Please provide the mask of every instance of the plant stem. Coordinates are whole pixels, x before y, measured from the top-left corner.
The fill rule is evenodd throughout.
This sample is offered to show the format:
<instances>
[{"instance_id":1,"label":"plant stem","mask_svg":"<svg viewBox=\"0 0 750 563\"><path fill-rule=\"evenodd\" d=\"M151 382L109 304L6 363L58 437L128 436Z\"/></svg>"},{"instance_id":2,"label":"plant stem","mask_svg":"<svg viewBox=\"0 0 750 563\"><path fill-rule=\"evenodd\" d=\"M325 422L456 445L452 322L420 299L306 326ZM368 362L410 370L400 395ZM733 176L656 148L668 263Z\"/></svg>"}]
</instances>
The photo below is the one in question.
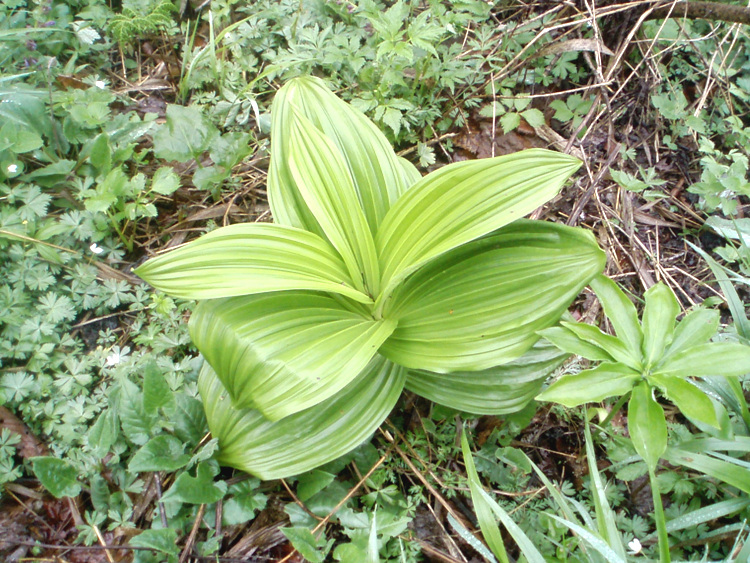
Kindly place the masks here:
<instances>
[{"instance_id":1,"label":"plant stem","mask_svg":"<svg viewBox=\"0 0 750 563\"><path fill-rule=\"evenodd\" d=\"M603 427L607 426L629 398L630 394L630 393L623 394L614 405L611 410L606 417L599 426Z\"/></svg>"},{"instance_id":2,"label":"plant stem","mask_svg":"<svg viewBox=\"0 0 750 563\"><path fill-rule=\"evenodd\" d=\"M670 554L670 549L665 517L660 493L656 479L655 471L649 467L649 479L651 488L654 507L654 518L656 524L659 548L659 557L660 563L670 563L671 559Z\"/></svg>"}]
</instances>

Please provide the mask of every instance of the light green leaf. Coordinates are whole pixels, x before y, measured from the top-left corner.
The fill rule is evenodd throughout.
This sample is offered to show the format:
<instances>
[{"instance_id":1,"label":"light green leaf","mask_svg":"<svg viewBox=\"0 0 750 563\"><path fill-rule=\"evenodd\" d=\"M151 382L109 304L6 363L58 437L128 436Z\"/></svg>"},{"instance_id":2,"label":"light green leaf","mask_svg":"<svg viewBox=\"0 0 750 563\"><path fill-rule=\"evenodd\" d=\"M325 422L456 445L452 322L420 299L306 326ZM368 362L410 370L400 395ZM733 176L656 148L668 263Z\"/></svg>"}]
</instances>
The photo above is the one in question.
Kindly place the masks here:
<instances>
[{"instance_id":1,"label":"light green leaf","mask_svg":"<svg viewBox=\"0 0 750 563\"><path fill-rule=\"evenodd\" d=\"M569 374L562 377L537 396L537 400L555 402L569 407L573 407L590 402L598 402L608 397L623 395L630 392L641 376L639 372L621 364L603 363L595 368L582 371L576 374Z\"/></svg>"},{"instance_id":2,"label":"light green leaf","mask_svg":"<svg viewBox=\"0 0 750 563\"><path fill-rule=\"evenodd\" d=\"M605 350L578 337L575 333L568 329L560 326L540 330L538 334L565 352L583 357L593 361L597 361L614 362L614 360Z\"/></svg>"},{"instance_id":3,"label":"light green leaf","mask_svg":"<svg viewBox=\"0 0 750 563\"><path fill-rule=\"evenodd\" d=\"M461 436L461 444L463 457L469 483L472 500L474 504L474 509L482 534L488 546L499 560L503 563L508 563L509 560L499 528L493 515L491 506L484 495L482 495L483 491L468 443L465 430Z\"/></svg>"},{"instance_id":4,"label":"light green leaf","mask_svg":"<svg viewBox=\"0 0 750 563\"><path fill-rule=\"evenodd\" d=\"M213 141L217 138L219 134L216 128L203 113L194 107L185 107L178 105L168 105L166 113L166 123L156 130L153 136L154 155L161 159L185 162L198 157L204 152L210 149Z\"/></svg>"},{"instance_id":5,"label":"light green leaf","mask_svg":"<svg viewBox=\"0 0 750 563\"><path fill-rule=\"evenodd\" d=\"M688 350L698 345L704 344L708 341L715 335L718 328L720 314L719 311L700 308L693 311L685 316L678 324L675 330L672 342L666 350L662 357L662 362L676 353Z\"/></svg>"},{"instance_id":6,"label":"light green leaf","mask_svg":"<svg viewBox=\"0 0 750 563\"><path fill-rule=\"evenodd\" d=\"M218 229L181 248L150 260L133 271L154 287L174 296L190 299L209 299L286 290L301 289L339 293L360 302L371 302L370 298L356 290L340 257L327 242L313 234L296 228L264 223L232 225Z\"/></svg>"},{"instance_id":7,"label":"light green leaf","mask_svg":"<svg viewBox=\"0 0 750 563\"><path fill-rule=\"evenodd\" d=\"M197 466L196 477L191 476L188 472L181 472L176 479L172 486L162 497L162 501L176 501L191 504L210 504L218 501L226 495L227 487L225 481L213 481L218 472L215 462L202 462Z\"/></svg>"},{"instance_id":8,"label":"light green leaf","mask_svg":"<svg viewBox=\"0 0 750 563\"><path fill-rule=\"evenodd\" d=\"M358 378L335 395L312 407L274 422L267 420L257 410L232 408L227 392L211 368L205 363L198 382L212 436L219 439L220 448L217 459L222 463L243 470L265 480L283 478L302 473L335 459L355 448L374 432L396 404L404 385L405 370L377 355Z\"/></svg>"},{"instance_id":9,"label":"light green leaf","mask_svg":"<svg viewBox=\"0 0 750 563\"><path fill-rule=\"evenodd\" d=\"M573 522L564 519L554 514L547 513L548 516L568 527L583 540L583 542L602 555L608 563L626 563L626 559L617 554L599 535L594 534L587 529Z\"/></svg>"},{"instance_id":10,"label":"light green leaf","mask_svg":"<svg viewBox=\"0 0 750 563\"><path fill-rule=\"evenodd\" d=\"M113 408L108 408L100 414L96 421L87 434L88 443L97 458L103 458L109 451L112 445L116 442L119 431L117 416Z\"/></svg>"},{"instance_id":11,"label":"light green leaf","mask_svg":"<svg viewBox=\"0 0 750 563\"><path fill-rule=\"evenodd\" d=\"M589 232L551 223L520 220L494 233L449 252L422 268L397 288L390 300L386 302L385 318L398 319L398 327L380 350L391 360L413 369L423 369L440 373L481 370L514 360L527 351L539 338L536 332L555 323L583 287L604 265L604 255Z\"/></svg>"},{"instance_id":12,"label":"light green leaf","mask_svg":"<svg viewBox=\"0 0 750 563\"><path fill-rule=\"evenodd\" d=\"M396 155L382 132L361 113L335 96L319 78L305 77L289 81L275 96L272 111L272 153L268 177L268 197L275 220L280 223L305 228L316 233L320 230L296 187L289 168L289 151L284 132L288 131L293 110L301 113L336 146L346 162L360 202L373 236L391 206L414 181L420 177L414 166Z\"/></svg>"},{"instance_id":13,"label":"light green leaf","mask_svg":"<svg viewBox=\"0 0 750 563\"><path fill-rule=\"evenodd\" d=\"M590 284L601 304L605 313L615 330L618 338L624 342L634 357L638 356L641 352L643 340L643 335L635 306L615 282L600 274Z\"/></svg>"},{"instance_id":14,"label":"light green leaf","mask_svg":"<svg viewBox=\"0 0 750 563\"><path fill-rule=\"evenodd\" d=\"M529 109L521 112L521 116L526 120L531 127L536 128L541 127L546 124L543 113L539 109L533 108Z\"/></svg>"},{"instance_id":15,"label":"light green leaf","mask_svg":"<svg viewBox=\"0 0 750 563\"><path fill-rule=\"evenodd\" d=\"M501 126L503 133L506 134L515 129L520 125L521 117L518 113L513 112L509 112L504 114L499 118L499 122Z\"/></svg>"},{"instance_id":16,"label":"light green leaf","mask_svg":"<svg viewBox=\"0 0 750 563\"><path fill-rule=\"evenodd\" d=\"M605 333L598 328L594 326L583 323L574 323L563 321L560 324L565 328L569 330L582 340L600 348L617 361L637 371L641 371L641 354L634 354L621 339Z\"/></svg>"},{"instance_id":17,"label":"light green leaf","mask_svg":"<svg viewBox=\"0 0 750 563\"><path fill-rule=\"evenodd\" d=\"M131 459L128 466L128 470L134 473L152 471L174 471L183 467L189 462L191 455L184 453L184 446L177 438L167 435L161 435L152 439L138 450Z\"/></svg>"},{"instance_id":18,"label":"light green leaf","mask_svg":"<svg viewBox=\"0 0 750 563\"><path fill-rule=\"evenodd\" d=\"M706 394L688 380L675 376L659 374L653 374L648 378L650 383L658 387L670 401L674 403L685 416L701 421L716 428L721 428L712 402Z\"/></svg>"},{"instance_id":19,"label":"light green leaf","mask_svg":"<svg viewBox=\"0 0 750 563\"><path fill-rule=\"evenodd\" d=\"M335 394L356 378L375 355L384 340L392 333L396 323L389 320L379 321L349 310L332 297L325 295L290 291L200 302L191 316L189 328L194 343L215 370L229 393L233 405L239 408L257 408L270 420L276 420L312 406Z\"/></svg>"},{"instance_id":20,"label":"light green leaf","mask_svg":"<svg viewBox=\"0 0 750 563\"><path fill-rule=\"evenodd\" d=\"M660 282L650 288L645 294L645 305L643 313L643 346L644 366L650 367L659 361L666 347L672 340L675 324L675 320L680 311L679 303L669 287Z\"/></svg>"},{"instance_id":21,"label":"light green leaf","mask_svg":"<svg viewBox=\"0 0 750 563\"><path fill-rule=\"evenodd\" d=\"M581 166L580 161L570 156L543 150L529 150L497 158L459 162L443 167L423 178L407 191L389 211L376 235L376 241L386 295L405 277L426 262L450 250L493 231L529 213L555 196L568 178Z\"/></svg>"},{"instance_id":22,"label":"light green leaf","mask_svg":"<svg viewBox=\"0 0 750 563\"><path fill-rule=\"evenodd\" d=\"M562 364L568 355L560 352L548 343L539 340L528 352L515 361L499 366L479 371L454 372L443 374L421 370L410 370L407 375L406 386L409 390L437 403L465 412L497 415L515 412L521 409L534 397L549 374Z\"/></svg>"},{"instance_id":23,"label":"light green leaf","mask_svg":"<svg viewBox=\"0 0 750 563\"><path fill-rule=\"evenodd\" d=\"M750 495L750 469L741 465L724 459L720 459L707 455L670 447L665 452L664 459L671 463L688 467L724 482Z\"/></svg>"},{"instance_id":24,"label":"light green leaf","mask_svg":"<svg viewBox=\"0 0 750 563\"><path fill-rule=\"evenodd\" d=\"M180 186L180 179L171 167L165 166L159 168L153 175L151 187L152 191L162 195L169 195L176 191Z\"/></svg>"},{"instance_id":25,"label":"light green leaf","mask_svg":"<svg viewBox=\"0 0 750 563\"><path fill-rule=\"evenodd\" d=\"M76 469L66 461L57 458L49 457L33 457L31 460L34 473L41 483L51 494L57 498L77 496L81 490L81 486L78 482Z\"/></svg>"},{"instance_id":26,"label":"light green leaf","mask_svg":"<svg viewBox=\"0 0 750 563\"><path fill-rule=\"evenodd\" d=\"M634 388L629 404L628 413L628 428L635 450L645 461L651 472L655 471L657 465L667 446L667 429L664 411L654 398L653 393L647 382L643 381Z\"/></svg>"},{"instance_id":27,"label":"light green leaf","mask_svg":"<svg viewBox=\"0 0 750 563\"><path fill-rule=\"evenodd\" d=\"M155 415L159 408L167 406L173 399L173 394L163 374L154 360L150 360L142 369L143 373L143 409L150 415Z\"/></svg>"},{"instance_id":28,"label":"light green leaf","mask_svg":"<svg viewBox=\"0 0 750 563\"><path fill-rule=\"evenodd\" d=\"M293 112L288 133L289 149L289 169L305 202L327 237L342 257L356 288L362 292L365 288L372 295L378 295L380 281L379 268L374 242L364 214L358 202L353 182L342 157L334 144L321 133L303 116Z\"/></svg>"},{"instance_id":29,"label":"light green leaf","mask_svg":"<svg viewBox=\"0 0 750 563\"><path fill-rule=\"evenodd\" d=\"M659 374L676 375L680 377L697 376L739 376L750 372L750 347L739 343L723 342L715 342L695 346L672 355L662 364L652 371Z\"/></svg>"}]
</instances>

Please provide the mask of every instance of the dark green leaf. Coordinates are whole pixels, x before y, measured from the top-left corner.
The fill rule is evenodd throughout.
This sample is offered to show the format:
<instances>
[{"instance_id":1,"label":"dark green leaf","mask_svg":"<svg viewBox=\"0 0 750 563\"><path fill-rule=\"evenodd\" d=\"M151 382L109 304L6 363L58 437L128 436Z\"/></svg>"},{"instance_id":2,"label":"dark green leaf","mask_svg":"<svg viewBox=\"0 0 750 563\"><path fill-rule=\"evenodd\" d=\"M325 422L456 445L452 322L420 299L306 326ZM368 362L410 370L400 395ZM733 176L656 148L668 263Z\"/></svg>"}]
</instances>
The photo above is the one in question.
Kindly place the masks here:
<instances>
[{"instance_id":1,"label":"dark green leaf","mask_svg":"<svg viewBox=\"0 0 750 563\"><path fill-rule=\"evenodd\" d=\"M198 157L204 152L210 149L213 142L218 136L218 131L203 113L195 108L176 105L168 105L166 115L167 121L153 135L154 154L160 159L185 162Z\"/></svg>"},{"instance_id":2,"label":"dark green leaf","mask_svg":"<svg viewBox=\"0 0 750 563\"><path fill-rule=\"evenodd\" d=\"M214 476L219 472L214 463L205 462L198 464L195 478L186 472L180 473L172 486L162 497L162 501L177 501L192 504L208 504L216 502L226 494L227 486L224 481L214 482Z\"/></svg>"},{"instance_id":3,"label":"dark green leaf","mask_svg":"<svg viewBox=\"0 0 750 563\"><path fill-rule=\"evenodd\" d=\"M77 496L81 490L81 486L78 482L76 469L66 461L51 457L33 457L31 460L34 473L42 484L51 494L57 498Z\"/></svg>"},{"instance_id":4,"label":"dark green leaf","mask_svg":"<svg viewBox=\"0 0 750 563\"><path fill-rule=\"evenodd\" d=\"M128 470L133 473L142 472L167 471L175 471L185 466L190 460L190 455L184 452L183 444L177 438L167 435L161 435L152 439L143 446L134 454L129 463Z\"/></svg>"}]
</instances>

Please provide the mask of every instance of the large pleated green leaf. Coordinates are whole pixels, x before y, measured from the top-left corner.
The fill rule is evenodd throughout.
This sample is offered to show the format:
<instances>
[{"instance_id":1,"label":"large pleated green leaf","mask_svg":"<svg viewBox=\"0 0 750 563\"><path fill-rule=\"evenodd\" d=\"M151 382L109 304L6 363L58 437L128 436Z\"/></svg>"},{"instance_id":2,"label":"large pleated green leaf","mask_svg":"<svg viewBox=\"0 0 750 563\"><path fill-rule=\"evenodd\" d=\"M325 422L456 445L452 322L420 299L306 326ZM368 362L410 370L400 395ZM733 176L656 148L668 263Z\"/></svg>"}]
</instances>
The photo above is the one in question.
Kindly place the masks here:
<instances>
[{"instance_id":1,"label":"large pleated green leaf","mask_svg":"<svg viewBox=\"0 0 750 563\"><path fill-rule=\"evenodd\" d=\"M380 278L373 237L358 201L353 182L342 156L333 143L322 134L303 116L293 112L289 133L289 164L292 175L302 196L327 237L340 254L356 287L373 295L378 294Z\"/></svg>"},{"instance_id":2,"label":"large pleated green leaf","mask_svg":"<svg viewBox=\"0 0 750 563\"><path fill-rule=\"evenodd\" d=\"M373 235L391 206L406 189L420 177L414 166L397 156L383 134L367 117L338 98L317 78L305 77L290 81L275 95L272 111L272 153L268 178L268 197L275 220L281 223L301 227L316 232L321 231L295 184L289 168L289 148L286 133L295 110L303 115L338 148L353 179L358 198Z\"/></svg>"},{"instance_id":3,"label":"large pleated green leaf","mask_svg":"<svg viewBox=\"0 0 750 563\"><path fill-rule=\"evenodd\" d=\"M355 380L340 391L319 404L275 422L265 419L259 411L251 409L237 409L231 405L230 397L209 365L205 364L200 374L198 384L211 434L219 440L218 462L246 471L262 479L274 479L287 477L307 471L336 458L355 448L374 432L395 405L402 390L405 377L405 370L377 355Z\"/></svg>"},{"instance_id":4,"label":"large pleated green leaf","mask_svg":"<svg viewBox=\"0 0 750 563\"><path fill-rule=\"evenodd\" d=\"M565 182L581 165L579 160L568 155L550 151L533 149L495 158L461 162L449 165L432 172L414 185L393 205L377 233L376 240L384 286L390 288L427 261L461 245L478 238L522 217L548 201L558 193Z\"/></svg>"},{"instance_id":5,"label":"large pleated green leaf","mask_svg":"<svg viewBox=\"0 0 750 563\"><path fill-rule=\"evenodd\" d=\"M525 354L515 361L488 369L479 371L465 371L440 374L423 370L411 370L407 373L406 388L430 400L461 411L478 414L497 415L515 412L521 409L537 394L547 377L569 356L545 341L539 341Z\"/></svg>"},{"instance_id":6,"label":"large pleated green leaf","mask_svg":"<svg viewBox=\"0 0 750 563\"><path fill-rule=\"evenodd\" d=\"M313 290L339 293L359 302L368 303L370 298L357 290L341 258L326 241L309 232L288 226L260 223L234 225L217 229L183 247L149 260L133 271L151 285L173 296L190 299L209 299L285 290Z\"/></svg>"},{"instance_id":7,"label":"large pleated green leaf","mask_svg":"<svg viewBox=\"0 0 750 563\"><path fill-rule=\"evenodd\" d=\"M189 326L192 340L216 372L237 408L256 408L267 418L276 420L315 405L335 394L356 378L374 356L381 344L393 331L395 321L376 321L346 307L329 295L289 291L285 292L202 301L193 312Z\"/></svg>"},{"instance_id":8,"label":"large pleated green leaf","mask_svg":"<svg viewBox=\"0 0 750 563\"><path fill-rule=\"evenodd\" d=\"M458 248L440 257L418 271L397 288L384 317L397 320L399 325L382 347L380 352L393 361L413 369L423 369L440 373L482 370L515 360L529 349L539 338L536 332L556 323L569 304L591 278L604 268L605 256L589 232L552 223L521 220L485 237Z\"/></svg>"}]
</instances>

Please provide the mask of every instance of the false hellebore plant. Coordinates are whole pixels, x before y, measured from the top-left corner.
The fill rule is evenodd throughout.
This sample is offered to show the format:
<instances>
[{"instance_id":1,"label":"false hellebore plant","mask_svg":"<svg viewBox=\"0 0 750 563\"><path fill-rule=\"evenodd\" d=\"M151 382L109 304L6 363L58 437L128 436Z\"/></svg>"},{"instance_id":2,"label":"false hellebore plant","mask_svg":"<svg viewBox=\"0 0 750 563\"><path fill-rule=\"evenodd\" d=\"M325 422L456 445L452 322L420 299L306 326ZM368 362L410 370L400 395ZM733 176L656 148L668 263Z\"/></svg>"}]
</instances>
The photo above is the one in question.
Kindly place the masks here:
<instances>
[{"instance_id":1,"label":"false hellebore plant","mask_svg":"<svg viewBox=\"0 0 750 563\"><path fill-rule=\"evenodd\" d=\"M550 223L518 219L554 197L581 162L572 157L550 151L532 150L497 158L456 163L421 177L415 167L395 154L383 135L367 118L336 97L316 78L293 79L277 93L272 110L272 153L266 190L276 224L239 224L217 229L192 243L145 263L135 271L153 286L172 295L199 300L189 323L191 338L206 360L198 382L210 429L220 444L219 461L267 479L294 475L334 459L356 447L379 427L405 388L450 407L474 413L504 413L520 409L537 393L545 376L567 356L548 344L538 344L537 331L554 325L580 290L603 268L605 258L590 232Z\"/></svg>"}]
</instances>

